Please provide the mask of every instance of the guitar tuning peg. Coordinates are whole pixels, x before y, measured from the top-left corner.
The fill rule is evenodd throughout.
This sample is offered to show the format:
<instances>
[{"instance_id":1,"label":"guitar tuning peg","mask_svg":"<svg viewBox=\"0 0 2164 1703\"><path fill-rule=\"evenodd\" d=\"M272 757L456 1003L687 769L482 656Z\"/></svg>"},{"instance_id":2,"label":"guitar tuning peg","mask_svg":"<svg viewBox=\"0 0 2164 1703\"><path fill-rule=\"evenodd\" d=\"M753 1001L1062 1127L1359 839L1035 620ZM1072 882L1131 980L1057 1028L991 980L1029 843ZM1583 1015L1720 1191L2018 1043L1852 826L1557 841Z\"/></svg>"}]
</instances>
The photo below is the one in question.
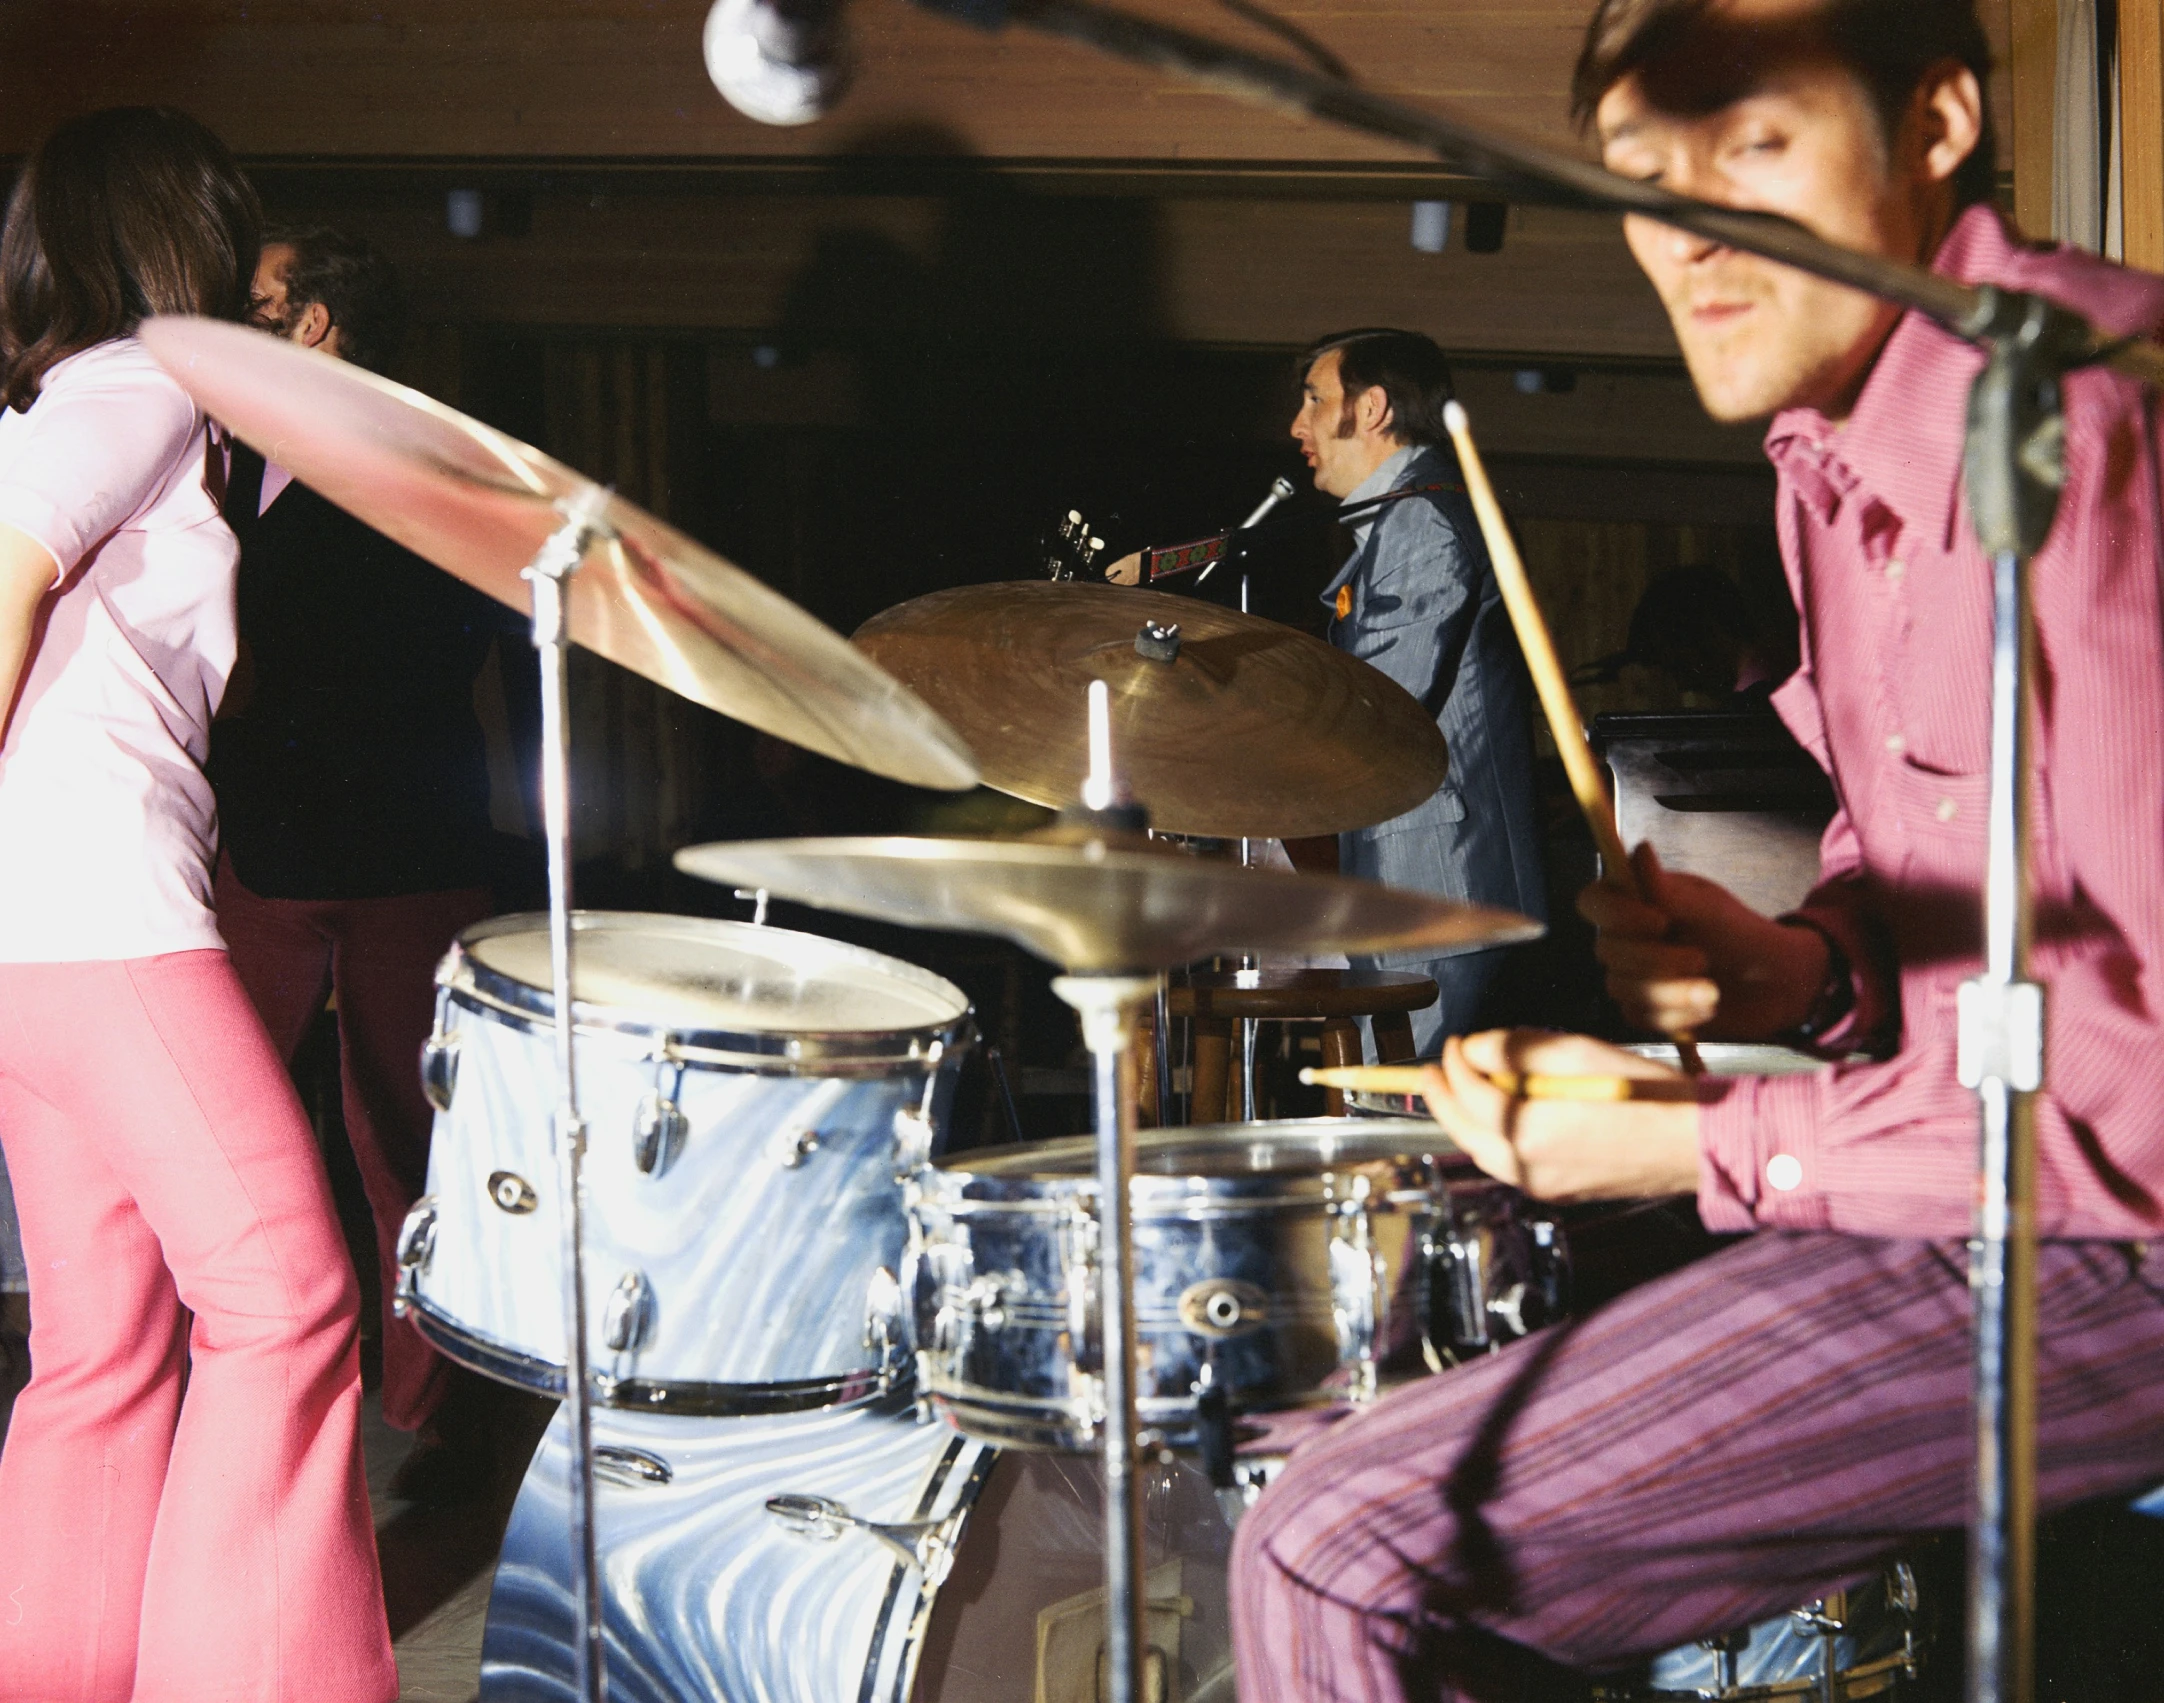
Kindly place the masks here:
<instances>
[{"instance_id":1,"label":"guitar tuning peg","mask_svg":"<svg viewBox=\"0 0 2164 1703\"><path fill-rule=\"evenodd\" d=\"M1066 518L1069 525L1078 528L1083 525L1083 520L1078 510L1069 509Z\"/></svg>"},{"instance_id":2,"label":"guitar tuning peg","mask_svg":"<svg viewBox=\"0 0 2164 1703\"><path fill-rule=\"evenodd\" d=\"M1089 550L1093 553L1103 551L1106 542L1100 537L1092 536L1087 540Z\"/></svg>"}]
</instances>

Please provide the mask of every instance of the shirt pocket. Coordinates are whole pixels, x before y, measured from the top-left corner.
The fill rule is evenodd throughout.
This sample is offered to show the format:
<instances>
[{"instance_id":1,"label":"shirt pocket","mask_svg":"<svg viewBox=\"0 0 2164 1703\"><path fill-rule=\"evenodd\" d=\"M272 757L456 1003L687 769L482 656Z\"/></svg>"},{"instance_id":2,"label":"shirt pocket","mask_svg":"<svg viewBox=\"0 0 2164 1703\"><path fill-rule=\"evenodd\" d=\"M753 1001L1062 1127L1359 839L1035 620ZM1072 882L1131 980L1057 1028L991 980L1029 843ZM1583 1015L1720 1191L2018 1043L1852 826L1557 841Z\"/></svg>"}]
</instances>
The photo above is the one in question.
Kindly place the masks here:
<instances>
[{"instance_id":1,"label":"shirt pocket","mask_svg":"<svg viewBox=\"0 0 2164 1703\"><path fill-rule=\"evenodd\" d=\"M1897 624L1899 640L1891 656L1889 695L1896 719L1897 751L1907 766L1923 775L1953 778L1982 776L1989 764L1993 585L1991 564L1973 551L1907 565Z\"/></svg>"}]
</instances>

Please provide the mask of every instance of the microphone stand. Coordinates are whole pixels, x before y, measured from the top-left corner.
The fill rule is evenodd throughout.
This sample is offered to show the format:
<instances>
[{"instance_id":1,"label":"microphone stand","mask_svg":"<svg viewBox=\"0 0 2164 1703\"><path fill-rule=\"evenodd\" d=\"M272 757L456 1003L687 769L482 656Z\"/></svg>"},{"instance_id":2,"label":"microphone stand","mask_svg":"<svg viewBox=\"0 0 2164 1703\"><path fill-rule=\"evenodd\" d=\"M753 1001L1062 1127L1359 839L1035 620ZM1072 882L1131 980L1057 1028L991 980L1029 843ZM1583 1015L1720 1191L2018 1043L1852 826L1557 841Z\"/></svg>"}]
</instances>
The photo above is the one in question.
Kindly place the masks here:
<instances>
[{"instance_id":1,"label":"microphone stand","mask_svg":"<svg viewBox=\"0 0 2164 1703\"><path fill-rule=\"evenodd\" d=\"M2036 1366L2034 1095L2043 1087L2044 994L2028 976L2031 907L2027 875L2028 670L2035 648L2028 593L2028 566L2048 536L2065 476L2060 379L2084 365L2103 365L2154 386L2164 385L2164 350L2147 340L2102 337L2077 314L2036 296L1947 278L1917 266L1838 248L1783 217L1705 203L1612 174L1593 162L1447 114L1367 92L1335 78L1089 0L918 0L988 30L1014 22L1248 99L1426 150L1525 198L1583 210L1642 215L1918 310L1988 353L1968 403L1963 476L1972 523L1994 570L1992 737L1985 902L1985 971L1959 989L1957 1078L1980 1095L1979 1188L1970 1266L1975 1432L1967 1603L1967 1703L2032 1703Z\"/></svg>"}]
</instances>

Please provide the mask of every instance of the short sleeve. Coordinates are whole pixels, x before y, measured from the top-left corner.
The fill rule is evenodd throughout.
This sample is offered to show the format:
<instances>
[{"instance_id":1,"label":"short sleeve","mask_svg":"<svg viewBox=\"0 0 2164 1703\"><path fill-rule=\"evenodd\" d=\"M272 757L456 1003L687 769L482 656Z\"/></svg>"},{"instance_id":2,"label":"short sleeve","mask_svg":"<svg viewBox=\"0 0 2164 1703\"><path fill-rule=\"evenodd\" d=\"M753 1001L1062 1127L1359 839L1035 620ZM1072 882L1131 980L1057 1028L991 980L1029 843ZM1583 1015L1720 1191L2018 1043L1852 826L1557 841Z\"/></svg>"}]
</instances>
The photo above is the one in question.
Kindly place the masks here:
<instances>
[{"instance_id":1,"label":"short sleeve","mask_svg":"<svg viewBox=\"0 0 2164 1703\"><path fill-rule=\"evenodd\" d=\"M58 563L56 582L157 497L182 459L193 452L201 421L189 396L133 342L99 346L60 364L48 374L39 397L0 447L0 522L14 527L40 543Z\"/></svg>"}]
</instances>

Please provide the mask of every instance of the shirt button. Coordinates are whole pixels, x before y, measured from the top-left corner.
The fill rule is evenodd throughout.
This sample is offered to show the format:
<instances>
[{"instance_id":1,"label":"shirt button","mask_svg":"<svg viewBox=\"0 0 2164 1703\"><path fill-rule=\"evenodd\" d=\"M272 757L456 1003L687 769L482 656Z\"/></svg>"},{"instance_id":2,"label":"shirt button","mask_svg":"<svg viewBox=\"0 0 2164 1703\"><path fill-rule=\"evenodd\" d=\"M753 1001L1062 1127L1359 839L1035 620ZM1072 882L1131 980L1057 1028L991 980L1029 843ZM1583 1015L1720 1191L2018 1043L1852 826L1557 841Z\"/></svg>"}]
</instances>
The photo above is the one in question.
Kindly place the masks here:
<instances>
[{"instance_id":1,"label":"shirt button","mask_svg":"<svg viewBox=\"0 0 2164 1703\"><path fill-rule=\"evenodd\" d=\"M1951 822L1958 813L1958 805L1951 797L1941 797L1937 802L1935 813L1937 820L1943 823Z\"/></svg>"},{"instance_id":2,"label":"shirt button","mask_svg":"<svg viewBox=\"0 0 2164 1703\"><path fill-rule=\"evenodd\" d=\"M1891 582L1898 583L1904 579L1906 571L1906 564L1901 558L1892 558L1887 564L1885 571L1887 579Z\"/></svg>"},{"instance_id":3,"label":"shirt button","mask_svg":"<svg viewBox=\"0 0 2164 1703\"><path fill-rule=\"evenodd\" d=\"M1765 1168L1766 1181L1773 1190L1783 1192L1792 1191L1800 1185L1803 1173L1800 1161L1792 1155L1781 1153L1773 1156L1767 1161Z\"/></svg>"},{"instance_id":4,"label":"shirt button","mask_svg":"<svg viewBox=\"0 0 2164 1703\"><path fill-rule=\"evenodd\" d=\"M1905 751L1906 745L1905 738L1898 732L1885 737L1884 747L1889 753L1900 755Z\"/></svg>"}]
</instances>

